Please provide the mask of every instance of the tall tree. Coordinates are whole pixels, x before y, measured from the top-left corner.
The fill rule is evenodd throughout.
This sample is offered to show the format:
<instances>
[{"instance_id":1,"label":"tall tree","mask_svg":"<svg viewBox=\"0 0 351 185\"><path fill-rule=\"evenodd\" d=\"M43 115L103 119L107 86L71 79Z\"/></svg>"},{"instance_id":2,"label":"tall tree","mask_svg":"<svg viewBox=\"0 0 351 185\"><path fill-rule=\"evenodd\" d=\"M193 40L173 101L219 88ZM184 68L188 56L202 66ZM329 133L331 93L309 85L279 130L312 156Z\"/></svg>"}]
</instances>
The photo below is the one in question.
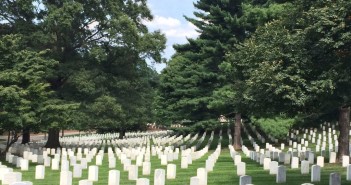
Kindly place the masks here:
<instances>
[{"instance_id":1,"label":"tall tree","mask_svg":"<svg viewBox=\"0 0 351 185\"><path fill-rule=\"evenodd\" d=\"M8 132L8 138L6 152L13 143L17 141L23 128L31 127L33 129L40 127L40 110L46 100L50 99L51 93L49 86L44 77L49 74L52 69L56 66L57 62L45 57L45 51L41 52L36 52L25 50L22 43L21 36L17 35L8 35L0 38L0 96L1 100L0 105L0 124L2 129Z\"/></svg>"},{"instance_id":2,"label":"tall tree","mask_svg":"<svg viewBox=\"0 0 351 185\"><path fill-rule=\"evenodd\" d=\"M226 62L228 53L232 52L236 50L235 45L242 42L254 32L257 26L274 18L278 17L283 10L284 6L266 1L261 2L251 1L232 0L226 1L216 1L200 0L193 5L199 10L193 14L197 17L195 18L187 18L190 22L196 26L200 34L197 39L189 39L187 44L175 46L176 53L161 77L160 101L166 115L175 112L175 114L163 117L173 118L178 121L182 118L191 120L197 122L206 122L210 121L218 123L217 119L222 115L237 113L236 118L234 144L236 149L241 149L241 116L245 110L242 99L242 75L239 67ZM228 71L235 72L230 74Z\"/></svg>"},{"instance_id":3,"label":"tall tree","mask_svg":"<svg viewBox=\"0 0 351 185\"><path fill-rule=\"evenodd\" d=\"M47 55L59 62L58 66L47 78L54 92L55 100L46 102L49 104L42 111L54 112L58 111L65 115L70 115L72 106L76 107L75 102L94 103L86 99L93 96L84 97L82 102L74 90L81 85L73 82L75 80L99 80L106 78L97 90L101 91L95 94L94 100L101 96L111 96L122 102L124 97L118 97L121 93L141 95L133 85L140 87L138 83L142 81L140 77L140 66L146 66L145 60L148 58L157 62L162 61L161 52L165 46L165 37L159 32L149 32L141 20L151 20L152 16L146 4L146 0L130 1L123 1L107 0L103 1L89 0L66 0L62 1L48 0L20 0L18 1L2 1L0 10L1 34L20 33L26 38L25 46L33 50L39 51L43 49L48 49ZM55 117L50 118L46 117L45 120L56 122L51 124L56 129L49 129L49 133L55 141L51 142L50 147L58 146L58 129L57 124L62 124L54 114L47 114ZM117 83L129 83L130 89L110 89L114 87L119 87ZM89 116L89 114L84 114L87 110L82 106L74 115ZM127 73L122 70L134 69L130 75L137 75L123 78ZM105 88L101 85L107 85L109 79L113 79L114 85ZM64 122L70 122L78 120L66 118ZM81 83L89 86L89 81ZM120 69L114 73L111 69ZM132 115L133 112L124 110ZM121 107L127 109L127 105ZM108 71L109 66L113 67ZM141 101L143 99L135 99Z\"/></svg>"},{"instance_id":4,"label":"tall tree","mask_svg":"<svg viewBox=\"0 0 351 185\"><path fill-rule=\"evenodd\" d=\"M331 2L327 1L315 1L311 2L300 1L297 7L291 9L291 17L296 17L296 22L289 19L278 20L264 26L257 30L253 38L244 43L237 55L241 60L246 76L246 84L248 87L246 93L246 97L253 109L265 111L258 111L264 114L273 114L282 113L294 116L298 114L306 116L319 115L334 109L339 109L339 129L340 129L338 158L340 159L342 155L348 154L349 140L348 136L345 130L349 130L349 122L350 116L349 112L350 102L350 63L347 61L350 56L350 45L351 41L350 32L350 9L351 3L348 1Z\"/></svg>"}]
</instances>

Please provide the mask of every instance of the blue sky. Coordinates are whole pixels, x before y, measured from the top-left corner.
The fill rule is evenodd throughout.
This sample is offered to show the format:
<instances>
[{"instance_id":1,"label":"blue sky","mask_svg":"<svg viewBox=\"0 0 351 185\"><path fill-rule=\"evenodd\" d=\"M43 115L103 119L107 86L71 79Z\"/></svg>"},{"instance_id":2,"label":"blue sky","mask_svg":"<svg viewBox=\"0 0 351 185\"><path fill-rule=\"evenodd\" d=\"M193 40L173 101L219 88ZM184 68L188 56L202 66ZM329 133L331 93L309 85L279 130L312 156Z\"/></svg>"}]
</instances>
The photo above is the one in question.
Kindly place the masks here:
<instances>
[{"instance_id":1,"label":"blue sky","mask_svg":"<svg viewBox=\"0 0 351 185\"><path fill-rule=\"evenodd\" d=\"M149 0L148 5L154 17L154 20L150 22L145 22L145 23L151 31L155 30L159 30L166 35L167 39L167 47L164 53L164 57L168 59L174 54L173 45L186 43L186 38L194 38L198 36L195 26L185 20L184 15L190 17L194 17L193 13L195 10L193 4L196 0ZM153 66L159 73L165 66L165 64L154 64Z\"/></svg>"}]
</instances>

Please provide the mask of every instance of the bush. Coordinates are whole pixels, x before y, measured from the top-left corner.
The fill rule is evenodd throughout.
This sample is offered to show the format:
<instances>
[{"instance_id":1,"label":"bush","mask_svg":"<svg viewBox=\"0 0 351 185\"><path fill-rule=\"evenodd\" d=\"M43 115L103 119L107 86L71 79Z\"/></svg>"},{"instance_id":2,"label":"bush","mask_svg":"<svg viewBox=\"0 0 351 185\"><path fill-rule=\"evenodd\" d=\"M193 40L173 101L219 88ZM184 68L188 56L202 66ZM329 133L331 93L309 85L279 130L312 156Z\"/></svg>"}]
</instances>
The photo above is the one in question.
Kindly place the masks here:
<instances>
[{"instance_id":1,"label":"bush","mask_svg":"<svg viewBox=\"0 0 351 185\"><path fill-rule=\"evenodd\" d=\"M297 123L297 119L295 118L289 118L282 116L276 116L278 117L270 118L251 118L251 119L254 124L255 125L259 126L266 134L269 134L274 137L278 139L284 139L293 125Z\"/></svg>"}]
</instances>

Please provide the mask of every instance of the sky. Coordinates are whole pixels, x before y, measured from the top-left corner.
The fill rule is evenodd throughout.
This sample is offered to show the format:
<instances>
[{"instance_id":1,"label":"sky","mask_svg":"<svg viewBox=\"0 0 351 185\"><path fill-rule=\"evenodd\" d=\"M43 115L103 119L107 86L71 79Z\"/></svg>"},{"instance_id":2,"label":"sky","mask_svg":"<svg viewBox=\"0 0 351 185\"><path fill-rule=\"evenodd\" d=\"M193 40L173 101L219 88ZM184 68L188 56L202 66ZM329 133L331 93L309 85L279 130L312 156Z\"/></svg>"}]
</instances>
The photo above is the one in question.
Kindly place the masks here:
<instances>
[{"instance_id":1,"label":"sky","mask_svg":"<svg viewBox=\"0 0 351 185\"><path fill-rule=\"evenodd\" d=\"M186 38L195 38L198 36L198 32L196 32L196 27L190 23L185 20L184 15L190 17L194 17L193 13L195 10L193 3L197 0L148 0L148 6L152 13L154 17L153 21L149 22L145 22L150 31L159 30L166 35L167 41L166 48L163 54L164 58L170 59L175 52L172 46L175 44L183 44L187 42ZM167 65L164 64L149 64L152 66L159 72Z\"/></svg>"}]
</instances>

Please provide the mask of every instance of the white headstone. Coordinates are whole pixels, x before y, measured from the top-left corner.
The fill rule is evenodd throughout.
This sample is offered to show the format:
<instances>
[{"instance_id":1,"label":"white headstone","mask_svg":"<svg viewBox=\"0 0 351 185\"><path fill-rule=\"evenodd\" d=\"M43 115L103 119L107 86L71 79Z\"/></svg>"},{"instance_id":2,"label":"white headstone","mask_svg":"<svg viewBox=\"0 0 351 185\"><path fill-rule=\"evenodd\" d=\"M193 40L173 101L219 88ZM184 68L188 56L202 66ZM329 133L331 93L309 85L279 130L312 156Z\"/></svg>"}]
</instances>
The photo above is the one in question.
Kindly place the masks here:
<instances>
[{"instance_id":1,"label":"white headstone","mask_svg":"<svg viewBox=\"0 0 351 185\"><path fill-rule=\"evenodd\" d=\"M322 156L318 156L317 159L317 165L321 167L324 167L324 157Z\"/></svg>"},{"instance_id":2,"label":"white headstone","mask_svg":"<svg viewBox=\"0 0 351 185\"><path fill-rule=\"evenodd\" d=\"M61 171L60 176L60 185L72 185L72 172L70 171Z\"/></svg>"},{"instance_id":3,"label":"white headstone","mask_svg":"<svg viewBox=\"0 0 351 185\"><path fill-rule=\"evenodd\" d=\"M167 179L175 179L176 177L176 165L174 164L168 164L167 167Z\"/></svg>"},{"instance_id":4,"label":"white headstone","mask_svg":"<svg viewBox=\"0 0 351 185\"><path fill-rule=\"evenodd\" d=\"M19 172L8 172L4 174L3 175L2 184L5 185L9 185L15 182L19 182L22 181L22 174Z\"/></svg>"},{"instance_id":5,"label":"white headstone","mask_svg":"<svg viewBox=\"0 0 351 185\"><path fill-rule=\"evenodd\" d=\"M343 167L347 167L349 165L350 157L346 155L344 155L342 159L342 165Z\"/></svg>"},{"instance_id":6,"label":"white headstone","mask_svg":"<svg viewBox=\"0 0 351 185\"><path fill-rule=\"evenodd\" d=\"M138 178L138 166L134 165L130 165L129 167L128 174L128 180L137 180Z\"/></svg>"},{"instance_id":7,"label":"white headstone","mask_svg":"<svg viewBox=\"0 0 351 185\"><path fill-rule=\"evenodd\" d=\"M163 169L156 169L154 175L154 185L165 185L165 170Z\"/></svg>"},{"instance_id":8,"label":"white headstone","mask_svg":"<svg viewBox=\"0 0 351 185\"><path fill-rule=\"evenodd\" d=\"M181 159L181 168L184 169L188 168L188 157L186 156L182 156Z\"/></svg>"},{"instance_id":9,"label":"white headstone","mask_svg":"<svg viewBox=\"0 0 351 185\"><path fill-rule=\"evenodd\" d=\"M61 171L69 171L69 164L68 160L62 160L61 163Z\"/></svg>"},{"instance_id":10,"label":"white headstone","mask_svg":"<svg viewBox=\"0 0 351 185\"><path fill-rule=\"evenodd\" d=\"M311 174L311 182L320 182L321 178L321 167L317 165L312 165Z\"/></svg>"},{"instance_id":11,"label":"white headstone","mask_svg":"<svg viewBox=\"0 0 351 185\"><path fill-rule=\"evenodd\" d=\"M351 164L350 164L346 167L347 169L346 176L346 180L349 181L351 181Z\"/></svg>"},{"instance_id":12,"label":"white headstone","mask_svg":"<svg viewBox=\"0 0 351 185\"><path fill-rule=\"evenodd\" d=\"M96 182L94 181L98 181L98 173L99 175L98 170L99 172L98 167L99 166L89 166L88 175L88 180Z\"/></svg>"},{"instance_id":13,"label":"white headstone","mask_svg":"<svg viewBox=\"0 0 351 185\"><path fill-rule=\"evenodd\" d=\"M306 160L302 161L301 162L301 174L309 174L309 161L304 161Z\"/></svg>"},{"instance_id":14,"label":"white headstone","mask_svg":"<svg viewBox=\"0 0 351 185\"><path fill-rule=\"evenodd\" d=\"M88 162L86 158L81 158L80 162L82 169L87 169L88 167Z\"/></svg>"},{"instance_id":15,"label":"white headstone","mask_svg":"<svg viewBox=\"0 0 351 185\"><path fill-rule=\"evenodd\" d=\"M59 159L53 158L55 159L52 159L51 169L54 170L59 170L59 161L60 163Z\"/></svg>"},{"instance_id":16,"label":"white headstone","mask_svg":"<svg viewBox=\"0 0 351 185\"><path fill-rule=\"evenodd\" d=\"M110 168L115 168L116 166L116 158L114 157L109 157L109 168L112 169Z\"/></svg>"},{"instance_id":17,"label":"white headstone","mask_svg":"<svg viewBox=\"0 0 351 185\"><path fill-rule=\"evenodd\" d=\"M81 180L79 181L79 185L93 185L93 182L86 179L85 180Z\"/></svg>"},{"instance_id":18,"label":"white headstone","mask_svg":"<svg viewBox=\"0 0 351 185\"><path fill-rule=\"evenodd\" d=\"M278 168L278 162L276 161L271 161L269 166L269 170L270 170L269 174L273 174L273 175L277 174Z\"/></svg>"},{"instance_id":19,"label":"white headstone","mask_svg":"<svg viewBox=\"0 0 351 185\"><path fill-rule=\"evenodd\" d=\"M43 165L38 165L36 166L35 179L44 179L45 175L45 166Z\"/></svg>"},{"instance_id":20,"label":"white headstone","mask_svg":"<svg viewBox=\"0 0 351 185\"><path fill-rule=\"evenodd\" d=\"M291 166L292 169L295 169L299 168L299 158L297 157L292 157Z\"/></svg>"},{"instance_id":21,"label":"white headstone","mask_svg":"<svg viewBox=\"0 0 351 185\"><path fill-rule=\"evenodd\" d=\"M198 168L197 171L197 178L198 176L200 181L199 185L207 185L207 172L205 168Z\"/></svg>"},{"instance_id":22,"label":"white headstone","mask_svg":"<svg viewBox=\"0 0 351 185\"><path fill-rule=\"evenodd\" d=\"M329 164L330 163L335 163L336 161L336 152L330 152Z\"/></svg>"},{"instance_id":23,"label":"white headstone","mask_svg":"<svg viewBox=\"0 0 351 185\"><path fill-rule=\"evenodd\" d=\"M101 164L102 166L103 156L101 155L97 155L96 158L96 165L100 166Z\"/></svg>"},{"instance_id":24,"label":"white headstone","mask_svg":"<svg viewBox=\"0 0 351 185\"><path fill-rule=\"evenodd\" d=\"M246 164L243 162L238 162L236 168L237 166L237 175L240 176L247 174L246 173Z\"/></svg>"},{"instance_id":25,"label":"white headstone","mask_svg":"<svg viewBox=\"0 0 351 185\"><path fill-rule=\"evenodd\" d=\"M116 170L110 170L109 173L108 181L108 185L120 185L120 171Z\"/></svg>"},{"instance_id":26,"label":"white headstone","mask_svg":"<svg viewBox=\"0 0 351 185\"><path fill-rule=\"evenodd\" d=\"M82 166L79 164L74 164L73 169L73 177L76 178L81 178L82 176Z\"/></svg>"},{"instance_id":27,"label":"white headstone","mask_svg":"<svg viewBox=\"0 0 351 185\"><path fill-rule=\"evenodd\" d=\"M198 181L200 181L198 177L196 176L192 177L190 179L190 185L199 185L200 182Z\"/></svg>"},{"instance_id":28,"label":"white headstone","mask_svg":"<svg viewBox=\"0 0 351 185\"><path fill-rule=\"evenodd\" d=\"M149 179L145 178L139 178L138 180L137 178L136 185L149 185L150 184Z\"/></svg>"},{"instance_id":29,"label":"white headstone","mask_svg":"<svg viewBox=\"0 0 351 185\"><path fill-rule=\"evenodd\" d=\"M270 158L264 158L263 166L264 170L269 170L269 167L271 160Z\"/></svg>"},{"instance_id":30,"label":"white headstone","mask_svg":"<svg viewBox=\"0 0 351 185\"><path fill-rule=\"evenodd\" d=\"M20 161L21 165L21 170L24 171L28 171L29 165L29 161L26 159L21 159L21 163Z\"/></svg>"}]
</instances>

